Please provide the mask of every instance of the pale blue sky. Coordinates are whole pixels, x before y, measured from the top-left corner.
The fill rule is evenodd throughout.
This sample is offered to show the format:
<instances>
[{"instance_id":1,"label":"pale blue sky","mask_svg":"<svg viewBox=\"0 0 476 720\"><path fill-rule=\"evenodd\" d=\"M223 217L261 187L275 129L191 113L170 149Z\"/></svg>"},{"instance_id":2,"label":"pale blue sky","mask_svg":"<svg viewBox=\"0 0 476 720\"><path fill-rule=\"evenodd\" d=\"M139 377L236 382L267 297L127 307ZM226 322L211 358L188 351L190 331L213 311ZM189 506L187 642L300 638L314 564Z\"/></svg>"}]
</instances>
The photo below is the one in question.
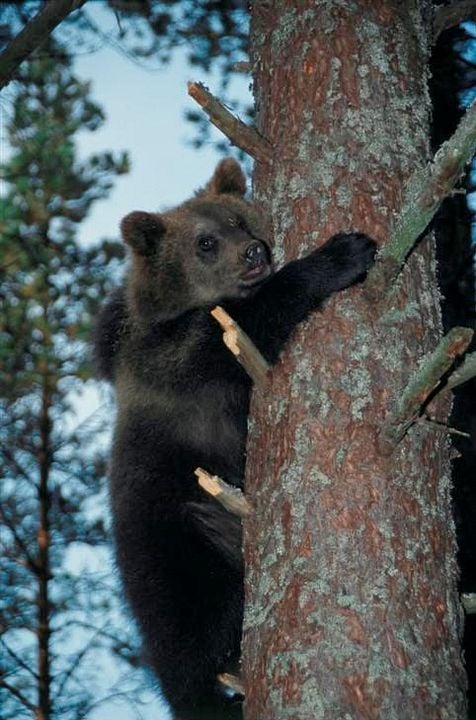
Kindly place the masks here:
<instances>
[{"instance_id":1,"label":"pale blue sky","mask_svg":"<svg viewBox=\"0 0 476 720\"><path fill-rule=\"evenodd\" d=\"M92 55L77 55L75 66L79 76L92 81L93 96L103 107L107 115L107 124L96 133L84 133L80 139L80 149L85 153L108 149L129 151L132 168L129 174L117 180L117 186L108 200L97 204L89 219L82 225L81 236L86 241L115 233L121 218L133 209L160 210L184 199L207 181L220 157L211 144L198 151L187 145L186 141L193 138L195 131L191 124L186 122L183 116L186 109L198 110L198 106L187 94L187 80L204 81L211 89L218 88L218 80L212 76L197 76L200 71L186 65L183 51L176 54L170 66L150 72L141 68L115 50L106 47ZM242 75L235 80L233 90L242 98L247 92L248 78ZM96 5L93 12L105 23L114 24L114 17ZM213 128L213 137L222 139L219 132Z\"/></svg>"}]
</instances>

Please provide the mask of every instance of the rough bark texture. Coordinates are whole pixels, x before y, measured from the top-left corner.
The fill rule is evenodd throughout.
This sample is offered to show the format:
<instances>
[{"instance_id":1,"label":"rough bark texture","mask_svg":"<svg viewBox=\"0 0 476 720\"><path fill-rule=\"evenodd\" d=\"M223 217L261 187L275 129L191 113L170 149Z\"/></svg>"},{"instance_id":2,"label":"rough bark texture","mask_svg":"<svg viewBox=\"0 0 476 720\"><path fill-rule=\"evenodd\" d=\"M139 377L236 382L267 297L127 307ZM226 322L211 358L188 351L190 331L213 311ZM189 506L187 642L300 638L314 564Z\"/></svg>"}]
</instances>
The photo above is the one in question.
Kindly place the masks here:
<instances>
[{"instance_id":1,"label":"rough bark texture","mask_svg":"<svg viewBox=\"0 0 476 720\"><path fill-rule=\"evenodd\" d=\"M390 299L380 306L367 303L358 287L338 296L299 330L272 376L271 386L253 398L246 492L254 508L252 519L245 522L245 553L248 570L244 641L245 713L247 720L314 720L343 718L373 720L460 719L465 715L465 678L459 642L461 616L456 593L455 541L450 502L448 443L444 435L424 427L413 427L391 457L379 454L378 434L423 355L434 349L442 332L432 239L427 237L412 255ZM430 3L424 0L259 1L252 3L252 47L258 131L274 146L274 165L255 168L255 197L271 214L278 262L302 255L337 231L357 229L386 242L393 213L401 206L409 176L428 161L428 125L427 64L430 35ZM449 410L442 400L438 409L440 418Z\"/></svg>"}]
</instances>

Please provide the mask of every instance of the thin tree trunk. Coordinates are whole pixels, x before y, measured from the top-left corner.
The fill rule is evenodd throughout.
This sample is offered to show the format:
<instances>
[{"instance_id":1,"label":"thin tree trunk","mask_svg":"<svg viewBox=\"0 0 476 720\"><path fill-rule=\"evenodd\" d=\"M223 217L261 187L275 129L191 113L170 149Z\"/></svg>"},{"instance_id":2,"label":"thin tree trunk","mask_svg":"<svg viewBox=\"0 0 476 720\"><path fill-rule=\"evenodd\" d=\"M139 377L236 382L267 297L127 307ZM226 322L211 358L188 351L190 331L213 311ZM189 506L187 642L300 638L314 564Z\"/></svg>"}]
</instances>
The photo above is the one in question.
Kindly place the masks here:
<instances>
[{"instance_id":1,"label":"thin tree trunk","mask_svg":"<svg viewBox=\"0 0 476 720\"><path fill-rule=\"evenodd\" d=\"M51 460L50 438L51 434L51 421L49 416L50 404L50 398L49 377L47 373L43 377L42 404L40 422L40 444L39 457L40 479L38 492L40 521L38 535L38 681L38 706L36 716L37 720L49 720L51 716L51 699L50 695L51 685L50 656L50 605L49 592L50 570L50 523L49 518L50 500L49 479Z\"/></svg>"},{"instance_id":2,"label":"thin tree trunk","mask_svg":"<svg viewBox=\"0 0 476 720\"><path fill-rule=\"evenodd\" d=\"M378 434L423 354L433 349L442 333L432 238L427 237L412 255L389 302L369 306L358 287L338 296L298 331L273 376L271 388L253 398L246 488L255 512L245 525L247 611L244 630L245 715L248 720L334 720L345 717L372 720L461 720L465 715L465 678L459 643L460 612L456 590L455 542L450 502L448 443L445 434L415 426L390 457L379 452ZM359 229L385 243L393 215L401 205L408 178L428 160L429 112L427 85L431 3L427 0L255 1L252 5L252 55L259 130L274 148L274 164L258 164L255 174L255 199L270 212L279 262L305 253L337 231ZM449 408L440 403L436 413L443 419Z\"/></svg>"}]
</instances>

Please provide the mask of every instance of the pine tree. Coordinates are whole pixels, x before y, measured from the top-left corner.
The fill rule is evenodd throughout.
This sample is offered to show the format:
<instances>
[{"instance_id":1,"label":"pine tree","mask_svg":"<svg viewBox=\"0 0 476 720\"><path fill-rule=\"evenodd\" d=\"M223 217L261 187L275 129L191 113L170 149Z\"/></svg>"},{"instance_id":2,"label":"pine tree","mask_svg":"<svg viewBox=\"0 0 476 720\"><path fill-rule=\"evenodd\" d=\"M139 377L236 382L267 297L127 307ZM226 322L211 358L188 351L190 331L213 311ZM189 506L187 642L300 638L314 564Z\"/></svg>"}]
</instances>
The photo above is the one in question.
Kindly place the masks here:
<instances>
[{"instance_id":1,"label":"pine tree","mask_svg":"<svg viewBox=\"0 0 476 720\"><path fill-rule=\"evenodd\" d=\"M457 590L456 549L451 502L449 444L445 425L449 407L448 395L436 393L445 385L438 376L424 393L419 378L444 346L433 236L424 232L429 220L424 211L444 195L445 181L462 173L448 169L460 148L443 148L438 156L448 160L436 183L428 170L430 113L427 79L436 12L428 0L331 3L291 3L279 0L272 4L253 2L251 49L258 132L266 139L272 161L255 165L254 198L271 214L277 251L287 260L309 250L337 231L354 229L366 232L381 242L383 250L364 288L355 288L333 299L296 333L264 392L257 392L253 401L246 488L254 513L245 528L245 555L247 562L247 602L243 648L246 720L337 718L403 720L464 718L466 675L460 648L461 612ZM421 213L409 234L417 246L400 258L376 292L369 292L383 258L408 227L409 207ZM391 433L404 403L412 394L417 407L403 434ZM473 331L464 328L465 343L449 359L466 349Z\"/></svg>"},{"instance_id":2,"label":"pine tree","mask_svg":"<svg viewBox=\"0 0 476 720\"><path fill-rule=\"evenodd\" d=\"M2 469L0 525L4 557L0 578L4 594L0 612L2 672L0 683L3 718L34 717L38 720L83 718L96 699L93 678L93 648L118 646L127 652L127 641L117 638L111 619L110 593L102 573L84 568L83 556L96 563L97 554L87 553L105 540L103 501L104 463L94 439L98 426L88 423L71 431L73 398L91 376L87 338L96 307L107 292L122 251L115 242L107 241L84 249L77 241L78 228L95 201L107 197L115 176L128 171L127 155L99 154L82 161L78 156L76 137L81 130L95 131L105 120L101 108L91 100L89 86L73 76L69 57L52 41L34 61L23 65L15 96L7 115L6 132L11 154L2 168L7 190L0 199L0 295L2 306L0 322L0 453Z\"/></svg>"}]
</instances>

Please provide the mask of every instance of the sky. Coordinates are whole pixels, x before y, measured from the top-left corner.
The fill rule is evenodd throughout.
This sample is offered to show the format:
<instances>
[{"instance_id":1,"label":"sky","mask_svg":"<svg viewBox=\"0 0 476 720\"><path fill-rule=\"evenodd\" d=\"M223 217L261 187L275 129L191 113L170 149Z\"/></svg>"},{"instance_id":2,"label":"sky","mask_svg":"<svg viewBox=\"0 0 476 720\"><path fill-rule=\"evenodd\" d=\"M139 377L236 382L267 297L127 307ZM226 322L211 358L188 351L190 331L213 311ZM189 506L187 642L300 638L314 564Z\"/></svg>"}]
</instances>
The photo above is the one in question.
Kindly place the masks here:
<instances>
[{"instance_id":1,"label":"sky","mask_svg":"<svg viewBox=\"0 0 476 720\"><path fill-rule=\"evenodd\" d=\"M180 202L208 180L220 157L211 143L198 151L187 144L194 136L195 128L184 120L184 111L188 109L197 110L198 106L187 94L187 80L204 81L211 89L218 88L218 80L212 76L200 76L201 70L186 65L183 52L174 56L174 62L162 69L147 71L114 49L105 47L100 52L77 56L75 66L80 77L91 80L94 98L103 106L108 120L103 128L93 133L84 133L80 140L80 151L87 153L109 149L120 151L125 149L129 152L132 167L130 174L116 180L117 186L108 200L98 203L81 230L81 237L85 242L116 233L120 219L128 212L135 209L157 211ZM94 13L110 25L114 23L114 16L100 9L100 4L95 4ZM248 80L244 77L236 81L237 91L242 95L246 93ZM213 137L217 139L223 136L213 127Z\"/></svg>"},{"instance_id":2,"label":"sky","mask_svg":"<svg viewBox=\"0 0 476 720\"><path fill-rule=\"evenodd\" d=\"M186 87L189 80L204 81L212 91L218 87L218 80L212 76L202 76L200 71L187 65L183 53L175 55L172 63L164 69L147 71L116 50L106 46L91 54L77 54L75 58L75 72L82 79L91 81L92 98L101 105L106 115L106 122L97 132L83 132L77 140L81 157L108 150L129 152L131 171L115 180L115 186L108 198L95 204L88 218L80 226L79 241L88 245L106 237L117 238L119 223L123 216L134 210L160 211L184 200L211 177L215 164L222 158L210 144L197 151L186 143L194 137L195 128L184 120L185 109L197 109L196 103L188 97ZM88 418L105 399L98 393L94 383L88 383L82 395L76 399L74 415L70 419L72 427ZM144 674L144 703L139 709L142 720L165 720L170 717L153 689L153 682ZM100 705L89 720L129 720L137 715L129 705L117 701ZM116 21L97 1L92 7L95 19L105 34ZM247 97L248 78L237 80L236 95ZM113 668L107 660L104 665L104 682L105 688L114 675ZM73 562L80 566L82 559L75 557ZM220 138L219 132L213 129L213 137Z\"/></svg>"}]
</instances>

